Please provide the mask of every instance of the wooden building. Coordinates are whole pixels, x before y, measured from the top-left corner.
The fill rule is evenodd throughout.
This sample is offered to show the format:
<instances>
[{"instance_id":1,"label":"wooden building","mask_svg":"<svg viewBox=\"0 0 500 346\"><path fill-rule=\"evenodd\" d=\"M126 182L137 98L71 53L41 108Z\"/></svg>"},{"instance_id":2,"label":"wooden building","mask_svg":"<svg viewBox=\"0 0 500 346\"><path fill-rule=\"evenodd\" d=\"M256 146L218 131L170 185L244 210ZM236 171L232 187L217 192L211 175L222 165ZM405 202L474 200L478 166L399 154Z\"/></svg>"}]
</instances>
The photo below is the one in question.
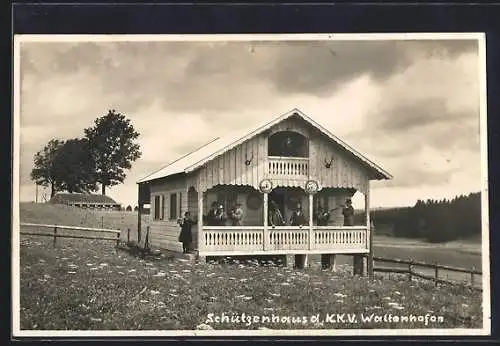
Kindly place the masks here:
<instances>
[{"instance_id":1,"label":"wooden building","mask_svg":"<svg viewBox=\"0 0 500 346\"><path fill-rule=\"evenodd\" d=\"M115 201L110 197L105 195L96 194L78 193L67 193L61 192L56 194L50 199L49 203L56 204L60 204L82 208L90 209L107 210L121 210L121 205Z\"/></svg>"},{"instance_id":2,"label":"wooden building","mask_svg":"<svg viewBox=\"0 0 500 346\"><path fill-rule=\"evenodd\" d=\"M139 181L139 212L143 204L151 204L149 242L151 246L176 251L182 251L182 245L177 241L180 230L177 220L188 210L198 222L193 231L195 253L202 258L208 256L269 255L295 255L295 260L300 267L306 263L308 254L322 254L323 262L333 263L335 254L353 254L356 264L371 251L370 221L368 212L361 225L344 226L341 205L357 191L364 194L366 211L370 205L370 180L392 179L391 175L346 144L329 131L299 110L295 109L289 112L248 130L235 132L224 138L218 138L149 175ZM230 223L214 226L207 223L207 215L214 202L222 206L227 214L237 202L243 211L243 217L240 225L234 226ZM306 219L305 225L293 226L289 222L292 212L300 202ZM269 225L270 205L276 205L287 224L279 226ZM335 209L326 224L318 225L315 215L319 206L327 210Z\"/></svg>"}]
</instances>

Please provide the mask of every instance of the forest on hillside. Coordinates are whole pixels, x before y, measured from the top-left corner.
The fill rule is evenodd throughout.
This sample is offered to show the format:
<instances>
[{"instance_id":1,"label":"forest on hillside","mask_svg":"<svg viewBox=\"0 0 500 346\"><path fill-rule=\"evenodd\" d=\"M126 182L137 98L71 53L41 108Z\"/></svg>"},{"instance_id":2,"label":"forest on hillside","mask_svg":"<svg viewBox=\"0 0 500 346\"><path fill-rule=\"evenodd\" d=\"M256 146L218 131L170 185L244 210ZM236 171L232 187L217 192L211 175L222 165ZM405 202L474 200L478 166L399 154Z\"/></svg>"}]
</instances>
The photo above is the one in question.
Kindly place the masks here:
<instances>
[{"instance_id":1,"label":"forest on hillside","mask_svg":"<svg viewBox=\"0 0 500 346\"><path fill-rule=\"evenodd\" d=\"M424 239L431 242L444 242L473 237L481 234L481 201L480 192L458 196L450 200L446 199L440 200L418 200L413 207L399 208L376 210L371 213L371 217L377 230L377 225L392 226L393 235L400 237Z\"/></svg>"}]
</instances>

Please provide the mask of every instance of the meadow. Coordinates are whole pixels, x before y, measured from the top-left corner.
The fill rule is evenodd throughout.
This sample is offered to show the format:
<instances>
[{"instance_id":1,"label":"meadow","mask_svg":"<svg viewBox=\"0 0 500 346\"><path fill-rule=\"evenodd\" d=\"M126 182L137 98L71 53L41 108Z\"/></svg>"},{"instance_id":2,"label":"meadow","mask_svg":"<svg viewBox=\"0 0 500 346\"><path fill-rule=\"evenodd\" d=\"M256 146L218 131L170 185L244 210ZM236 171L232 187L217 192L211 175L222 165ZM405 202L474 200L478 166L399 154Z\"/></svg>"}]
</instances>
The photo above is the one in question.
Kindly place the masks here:
<instances>
[{"instance_id":1,"label":"meadow","mask_svg":"<svg viewBox=\"0 0 500 346\"><path fill-rule=\"evenodd\" d=\"M347 257L340 259L335 273L321 269L316 258L309 267L301 270L254 261L229 260L224 263L196 263L159 254L142 258L116 248L115 243L89 240L60 239L54 249L50 238L22 236L20 247L20 289L21 329L36 330L133 330L258 329L417 328L480 328L482 324L482 293L466 287L439 285L415 279L410 282L406 276L393 275L389 278L377 274L374 280L352 275L352 268ZM133 228L137 223L137 213L105 212L101 214L57 206L27 205L21 206L21 221L118 228ZM431 252L437 258L448 259L448 265L460 266L462 256L471 256L468 260L479 261L481 253L461 252L459 244L444 246L440 249L412 244L399 248L382 237L375 250L375 256L405 258L409 248L414 249L411 255L428 261ZM428 316L420 320L404 320L405 316ZM260 321L247 321L248 316L260 316ZM386 316L386 320L377 321L374 316ZM215 317L228 316L217 323ZM446 254L457 253L451 259Z\"/></svg>"}]
</instances>

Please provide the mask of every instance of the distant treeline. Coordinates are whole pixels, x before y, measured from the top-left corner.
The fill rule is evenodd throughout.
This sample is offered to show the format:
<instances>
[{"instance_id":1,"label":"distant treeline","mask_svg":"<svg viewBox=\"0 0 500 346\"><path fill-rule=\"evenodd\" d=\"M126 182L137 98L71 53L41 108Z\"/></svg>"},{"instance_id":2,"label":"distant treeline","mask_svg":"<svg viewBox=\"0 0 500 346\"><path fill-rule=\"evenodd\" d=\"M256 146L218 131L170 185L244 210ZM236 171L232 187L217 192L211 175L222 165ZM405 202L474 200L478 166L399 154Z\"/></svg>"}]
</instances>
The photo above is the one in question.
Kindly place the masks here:
<instances>
[{"instance_id":1,"label":"distant treeline","mask_svg":"<svg viewBox=\"0 0 500 346\"><path fill-rule=\"evenodd\" d=\"M443 242L455 240L481 234L481 202L480 193L470 193L472 194L458 196L451 200L434 200L430 199L426 201L420 200L412 207L376 210L371 213L371 217L374 221L375 225L392 225L393 235L401 237L425 239L431 242Z\"/></svg>"}]
</instances>

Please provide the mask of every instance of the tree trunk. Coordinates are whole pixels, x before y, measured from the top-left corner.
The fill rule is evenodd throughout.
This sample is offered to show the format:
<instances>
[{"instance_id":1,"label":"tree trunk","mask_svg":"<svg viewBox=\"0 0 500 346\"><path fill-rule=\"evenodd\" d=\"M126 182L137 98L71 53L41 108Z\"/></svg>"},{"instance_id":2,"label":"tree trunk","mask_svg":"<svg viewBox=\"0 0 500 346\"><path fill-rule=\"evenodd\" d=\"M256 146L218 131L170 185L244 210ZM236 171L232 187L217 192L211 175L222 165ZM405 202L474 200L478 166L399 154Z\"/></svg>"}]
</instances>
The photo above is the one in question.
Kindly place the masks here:
<instances>
[{"instance_id":1,"label":"tree trunk","mask_svg":"<svg viewBox=\"0 0 500 346\"><path fill-rule=\"evenodd\" d=\"M106 193L106 185L104 184L102 184L101 188L102 186L102 195L105 195Z\"/></svg>"},{"instance_id":2,"label":"tree trunk","mask_svg":"<svg viewBox=\"0 0 500 346\"><path fill-rule=\"evenodd\" d=\"M51 198L54 197L56 191L55 190L55 183L53 182L51 182Z\"/></svg>"}]
</instances>

